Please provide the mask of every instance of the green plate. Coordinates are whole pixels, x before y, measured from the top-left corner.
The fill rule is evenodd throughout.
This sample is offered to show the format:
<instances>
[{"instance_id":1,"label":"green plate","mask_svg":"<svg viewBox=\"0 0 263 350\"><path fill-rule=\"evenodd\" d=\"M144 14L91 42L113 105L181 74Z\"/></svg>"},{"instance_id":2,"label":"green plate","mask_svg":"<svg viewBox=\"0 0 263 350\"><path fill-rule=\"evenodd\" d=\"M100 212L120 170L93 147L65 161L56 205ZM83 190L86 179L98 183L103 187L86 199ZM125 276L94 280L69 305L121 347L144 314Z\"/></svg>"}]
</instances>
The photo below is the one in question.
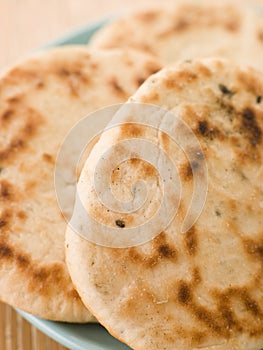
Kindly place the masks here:
<instances>
[{"instance_id":1,"label":"green plate","mask_svg":"<svg viewBox=\"0 0 263 350\"><path fill-rule=\"evenodd\" d=\"M125 345L114 338L100 325L96 324L73 324L58 322L44 320L37 317L24 312L20 310L17 310L23 317L37 328L61 344L73 350L129 350L130 348Z\"/></svg>"},{"instance_id":2,"label":"green plate","mask_svg":"<svg viewBox=\"0 0 263 350\"><path fill-rule=\"evenodd\" d=\"M101 326L97 324L71 324L59 322L48 321L18 310L17 310L27 321L52 338L63 345L73 350L125 350L131 349L114 338ZM65 45L72 45L87 44L94 33L110 20L106 19L83 28L81 28L60 38L59 39L44 46L42 48L48 48Z\"/></svg>"}]
</instances>

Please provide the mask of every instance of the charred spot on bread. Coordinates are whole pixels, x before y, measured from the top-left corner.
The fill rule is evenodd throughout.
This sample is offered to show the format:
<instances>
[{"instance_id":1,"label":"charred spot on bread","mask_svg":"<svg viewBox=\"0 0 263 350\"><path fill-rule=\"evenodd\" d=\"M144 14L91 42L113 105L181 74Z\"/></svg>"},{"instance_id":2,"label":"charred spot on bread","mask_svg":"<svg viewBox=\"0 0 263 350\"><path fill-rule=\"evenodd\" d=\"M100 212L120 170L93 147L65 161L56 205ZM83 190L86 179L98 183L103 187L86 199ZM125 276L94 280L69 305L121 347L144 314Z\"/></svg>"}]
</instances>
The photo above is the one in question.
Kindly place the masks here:
<instances>
[{"instance_id":1,"label":"charred spot on bread","mask_svg":"<svg viewBox=\"0 0 263 350\"><path fill-rule=\"evenodd\" d=\"M115 223L118 227L123 228L125 227L125 222L123 220L119 219L115 221Z\"/></svg>"},{"instance_id":2,"label":"charred spot on bread","mask_svg":"<svg viewBox=\"0 0 263 350\"><path fill-rule=\"evenodd\" d=\"M257 122L255 114L251 108L247 108L243 110L242 115L242 123L241 128L242 130L246 135L252 146L256 146L261 143L262 137L262 132Z\"/></svg>"},{"instance_id":3,"label":"charred spot on bread","mask_svg":"<svg viewBox=\"0 0 263 350\"><path fill-rule=\"evenodd\" d=\"M219 88L221 92L225 95L228 95L229 97L233 97L231 96L235 93L234 92L230 90L227 86L223 84L219 84Z\"/></svg>"}]
</instances>

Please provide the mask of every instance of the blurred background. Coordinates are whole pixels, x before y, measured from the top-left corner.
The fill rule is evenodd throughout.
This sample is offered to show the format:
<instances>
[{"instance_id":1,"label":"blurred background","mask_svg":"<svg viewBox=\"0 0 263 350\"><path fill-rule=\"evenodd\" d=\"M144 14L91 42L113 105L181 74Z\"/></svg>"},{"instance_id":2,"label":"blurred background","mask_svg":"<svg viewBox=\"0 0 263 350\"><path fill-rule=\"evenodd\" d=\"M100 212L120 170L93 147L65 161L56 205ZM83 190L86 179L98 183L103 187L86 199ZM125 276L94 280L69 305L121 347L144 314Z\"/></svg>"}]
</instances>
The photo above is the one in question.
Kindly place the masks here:
<instances>
[{"instance_id":1,"label":"blurred background","mask_svg":"<svg viewBox=\"0 0 263 350\"><path fill-rule=\"evenodd\" d=\"M26 54L62 34L78 27L111 15L147 6L162 4L169 1L164 0L160 2L160 0L127 0L123 1L119 0L97 0L95 1L89 0L10 0L0 0L0 70L9 65L14 63Z\"/></svg>"},{"instance_id":2,"label":"blurred background","mask_svg":"<svg viewBox=\"0 0 263 350\"><path fill-rule=\"evenodd\" d=\"M177 0L127 0L123 1L119 0L74 0L0 0L0 70L16 61L34 49L44 44L62 34L74 28L102 18L139 8L156 5L162 6L166 3L171 3ZM263 5L263 0L242 0L250 4ZM218 1L216 0L207 0L210 1Z\"/></svg>"}]
</instances>

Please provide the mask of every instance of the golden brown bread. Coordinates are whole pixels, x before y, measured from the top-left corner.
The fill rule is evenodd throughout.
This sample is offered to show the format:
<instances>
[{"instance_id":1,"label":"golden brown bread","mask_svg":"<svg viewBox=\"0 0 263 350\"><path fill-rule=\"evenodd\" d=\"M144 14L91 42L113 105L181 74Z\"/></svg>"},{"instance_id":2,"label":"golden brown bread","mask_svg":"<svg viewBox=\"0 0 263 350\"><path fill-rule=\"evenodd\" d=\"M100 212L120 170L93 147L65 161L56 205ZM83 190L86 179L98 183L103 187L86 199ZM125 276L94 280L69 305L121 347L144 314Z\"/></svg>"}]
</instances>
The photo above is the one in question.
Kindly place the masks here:
<instances>
[{"instance_id":1,"label":"golden brown bread","mask_svg":"<svg viewBox=\"0 0 263 350\"><path fill-rule=\"evenodd\" d=\"M180 205L172 223L152 241L139 246L127 248L112 248L96 245L81 237L68 226L66 238L67 243L66 256L70 274L85 305L91 309L101 323L115 336L136 350L152 349L165 350L185 349L242 350L260 350L263 345L263 199L262 181L263 177L263 104L263 75L253 70L237 66L230 61L217 59L199 59L180 62L163 70L147 79L129 101L155 104L171 112L186 123L196 135L202 147L205 158L198 157L191 164L187 157L174 143L170 137L153 129L131 124L140 121L143 113L133 114L123 112L120 120L124 125L108 130L93 149L82 171L78 185L78 192L87 211L104 225L116 227L116 218L124 218L125 228L134 226L141 220L151 220L154 208L160 204L158 194L160 183L155 171L142 161L131 159L114 167L111 186L119 200L126 200L132 185L142 176L147 182L150 194L158 198L143 210L144 217L136 212L128 215L112 212L106 216L103 207L98 201L93 188L92 173L105 150L117 143L130 137L151 141L167 152L177 166L183 187ZM182 234L181 229L192 196L194 183L193 171L200 169L205 160L208 170L208 189L206 201L200 217L186 233ZM158 122L164 126L168 114L164 114ZM180 133L180 126L176 130L171 122L171 131ZM99 224L94 236L101 234ZM119 156L115 151L114 158Z\"/></svg>"},{"instance_id":2,"label":"golden brown bread","mask_svg":"<svg viewBox=\"0 0 263 350\"><path fill-rule=\"evenodd\" d=\"M180 59L187 59L199 57L219 56L235 60L238 63L250 65L255 68L262 70L263 50L262 40L263 26L263 21L260 10L259 12L250 4L238 1L201 1L187 0L185 1L177 1L172 4L139 12L114 21L95 33L89 45L96 48L131 47L152 53L160 58L164 64L172 63Z\"/></svg>"},{"instance_id":3,"label":"golden brown bread","mask_svg":"<svg viewBox=\"0 0 263 350\"><path fill-rule=\"evenodd\" d=\"M64 259L64 238L66 223L59 209L56 199L54 185L54 172L57 153L62 142L67 133L74 124L93 110L114 103L124 101L139 85L138 80L143 80L160 66L150 56L132 51L114 50L106 52L98 50L90 50L86 47L66 47L52 50L35 56L18 65L5 74L0 81L0 262L0 298L11 305L44 318L72 322L84 322L95 320L82 303L71 282Z\"/></svg>"}]
</instances>

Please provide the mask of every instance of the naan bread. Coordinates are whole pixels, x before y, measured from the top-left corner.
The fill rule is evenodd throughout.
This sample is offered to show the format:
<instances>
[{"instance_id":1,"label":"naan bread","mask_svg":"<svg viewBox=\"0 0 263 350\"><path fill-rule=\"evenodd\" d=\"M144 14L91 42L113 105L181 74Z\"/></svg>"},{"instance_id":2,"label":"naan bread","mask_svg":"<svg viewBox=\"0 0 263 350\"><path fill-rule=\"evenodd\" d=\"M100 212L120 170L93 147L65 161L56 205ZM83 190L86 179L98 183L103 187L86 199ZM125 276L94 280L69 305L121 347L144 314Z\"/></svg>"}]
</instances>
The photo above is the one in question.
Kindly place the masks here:
<instances>
[{"instance_id":1,"label":"naan bread","mask_svg":"<svg viewBox=\"0 0 263 350\"><path fill-rule=\"evenodd\" d=\"M76 46L55 49L31 58L13 68L1 78L0 83L0 254L0 299L11 305L44 318L72 322L86 322L94 319L82 303L70 280L64 257L64 241L66 222L61 213L56 200L54 185L54 172L57 153L66 135L75 123L96 109L115 103L125 101L152 72L161 68L150 56L130 50L110 50L106 52Z\"/></svg>"},{"instance_id":2,"label":"naan bread","mask_svg":"<svg viewBox=\"0 0 263 350\"><path fill-rule=\"evenodd\" d=\"M111 212L99 202L94 190L92 179L93 171L107 149L127 139L133 138L147 140L166 152L176 165L182 185L182 193L179 207L173 220L156 238L139 246L127 248L118 248L96 245L83 238L68 225L66 237L66 258L72 279L84 303L113 335L135 349L170 350L210 349L217 350L260 350L263 346L263 144L263 75L249 68L241 68L226 60L213 58L183 61L164 69L147 79L130 100L136 113L126 113L124 107L114 116L122 125L106 131L95 146L85 164L78 183L78 193L86 210L100 223L117 228L125 237L125 229L150 221L160 203L159 191L161 182L152 166L135 154L133 147L115 148L115 153L109 153L109 170L115 159L130 151L130 158L113 169L110 186L116 198L121 201L127 201L137 180L144 179L147 183L149 200L143 210L130 214ZM203 156L192 147L189 139L181 139L190 144L187 154L193 157L191 162L169 135L151 128L132 124L149 120L147 112L142 120L144 109L136 108L137 103L155 104L172 113L187 124L197 137L203 150ZM191 200L196 179L207 164L207 196L201 215L192 227L184 234L181 229ZM175 117L170 124L170 136L181 136L182 130ZM157 124L164 126L168 121L168 113L156 114ZM80 234L90 234L86 226ZM100 235L100 224L93 236ZM78 222L79 227L83 226L83 222Z\"/></svg>"},{"instance_id":3,"label":"naan bread","mask_svg":"<svg viewBox=\"0 0 263 350\"><path fill-rule=\"evenodd\" d=\"M261 12L256 12L253 7L240 2L224 1L176 1L173 6L164 6L158 9L146 10L115 21L107 25L95 34L90 43L93 48L131 47L152 53L160 58L165 64L174 62L180 59L187 59L199 57L218 56L235 60L237 63L246 64L262 70L263 54L263 21Z\"/></svg>"}]
</instances>

